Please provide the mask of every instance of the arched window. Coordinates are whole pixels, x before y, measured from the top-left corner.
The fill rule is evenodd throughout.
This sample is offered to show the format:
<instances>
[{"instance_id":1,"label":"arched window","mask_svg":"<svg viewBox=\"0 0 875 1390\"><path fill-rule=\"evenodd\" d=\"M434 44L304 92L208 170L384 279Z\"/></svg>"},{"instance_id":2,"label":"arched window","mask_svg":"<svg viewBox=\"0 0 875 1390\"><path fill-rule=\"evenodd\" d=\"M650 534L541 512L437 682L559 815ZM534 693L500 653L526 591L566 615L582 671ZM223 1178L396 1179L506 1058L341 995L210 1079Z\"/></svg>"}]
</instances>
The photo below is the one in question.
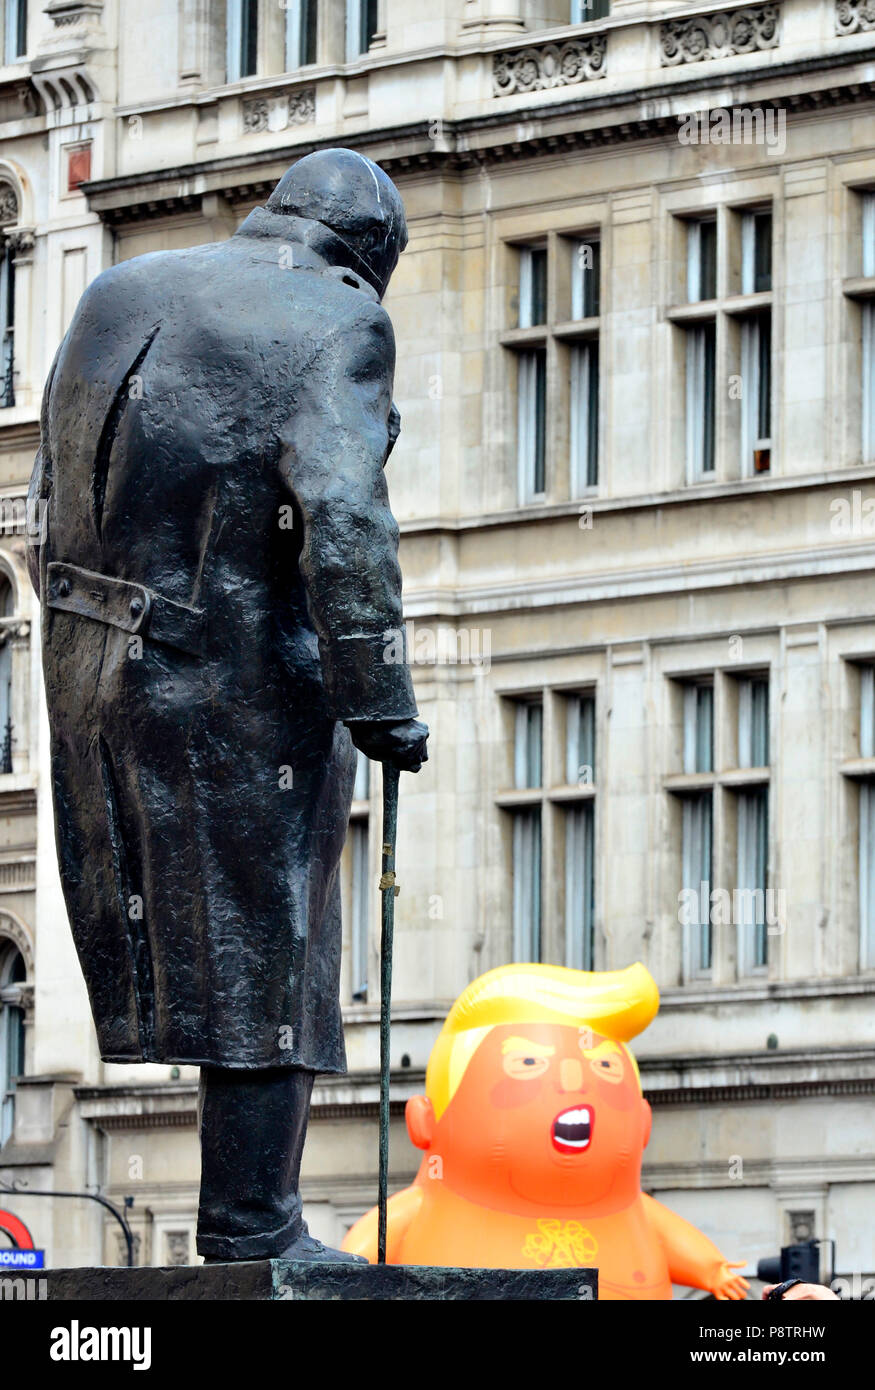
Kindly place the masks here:
<instances>
[{"instance_id":1,"label":"arched window","mask_svg":"<svg viewBox=\"0 0 875 1390\"><path fill-rule=\"evenodd\" d=\"M18 199L15 191L10 183L0 180L0 407L10 407L14 405L14 257L15 253L9 237L5 235L6 229L15 225L19 219Z\"/></svg>"},{"instance_id":2,"label":"arched window","mask_svg":"<svg viewBox=\"0 0 875 1390\"><path fill-rule=\"evenodd\" d=\"M15 1084L24 1069L25 1012L22 1002L22 988L26 980L26 968L24 958L15 946L9 944L0 956L0 1145L4 1144L12 1132L14 1116Z\"/></svg>"},{"instance_id":3,"label":"arched window","mask_svg":"<svg viewBox=\"0 0 875 1390\"><path fill-rule=\"evenodd\" d=\"M7 773L12 771L12 748L14 739L11 700L12 676L12 650L9 630L0 624L0 772ZM14 607L14 597L11 585L6 577L0 574L0 618L12 616Z\"/></svg>"}]
</instances>

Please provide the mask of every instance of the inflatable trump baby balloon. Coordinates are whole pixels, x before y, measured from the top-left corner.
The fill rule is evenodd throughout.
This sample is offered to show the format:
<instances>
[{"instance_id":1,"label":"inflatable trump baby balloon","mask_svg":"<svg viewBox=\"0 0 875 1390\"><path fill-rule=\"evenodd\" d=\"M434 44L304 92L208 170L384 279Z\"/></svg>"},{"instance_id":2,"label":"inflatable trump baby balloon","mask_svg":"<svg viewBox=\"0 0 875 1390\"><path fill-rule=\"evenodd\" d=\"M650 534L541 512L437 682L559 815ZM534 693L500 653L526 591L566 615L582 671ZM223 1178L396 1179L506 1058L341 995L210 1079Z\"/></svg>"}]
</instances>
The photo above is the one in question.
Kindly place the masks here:
<instances>
[{"instance_id":1,"label":"inflatable trump baby balloon","mask_svg":"<svg viewBox=\"0 0 875 1390\"><path fill-rule=\"evenodd\" d=\"M636 1062L626 1043L651 1023L660 1002L655 982L641 963L617 972L585 972L539 964L517 964L495 969L475 980L454 1004L432 1051L426 1077L427 1095L411 1098L405 1111L410 1139L425 1153L414 1184L389 1199L387 1257L389 1263L467 1267L541 1268L579 1266L598 1267L600 1300L670 1299L672 1282L709 1290L719 1299L743 1299L747 1283L705 1235L640 1190L640 1168L651 1125L650 1105L643 1099ZM374 1208L349 1231L343 1248L376 1259L377 1216Z\"/></svg>"}]
</instances>

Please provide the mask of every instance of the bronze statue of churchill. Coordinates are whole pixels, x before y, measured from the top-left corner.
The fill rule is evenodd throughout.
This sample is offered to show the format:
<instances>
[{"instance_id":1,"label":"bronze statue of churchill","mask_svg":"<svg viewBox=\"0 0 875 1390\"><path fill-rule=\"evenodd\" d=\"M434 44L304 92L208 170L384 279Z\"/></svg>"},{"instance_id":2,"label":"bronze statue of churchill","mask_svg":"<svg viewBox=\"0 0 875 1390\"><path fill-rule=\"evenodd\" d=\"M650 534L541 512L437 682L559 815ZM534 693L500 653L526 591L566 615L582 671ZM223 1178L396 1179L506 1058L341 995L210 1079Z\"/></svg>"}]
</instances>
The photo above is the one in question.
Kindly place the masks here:
<instances>
[{"instance_id":1,"label":"bronze statue of churchill","mask_svg":"<svg viewBox=\"0 0 875 1390\"><path fill-rule=\"evenodd\" d=\"M201 1183L197 1250L210 1260L338 1257L310 1237L301 1216L298 1175L314 1074L345 1069L339 998L340 918L338 863L346 834L357 748L415 772L426 757L427 728L418 720L408 665L392 659L402 625L398 538L383 471L399 426L391 395L395 353L391 323L380 303L407 236L401 196L378 165L340 148L301 158L227 242L146 255L110 268L86 290L59 350L44 393L41 440L30 491L45 520L30 570L42 604L42 648L51 737L52 788L61 879L104 1061L197 1064L201 1069Z\"/></svg>"}]
</instances>

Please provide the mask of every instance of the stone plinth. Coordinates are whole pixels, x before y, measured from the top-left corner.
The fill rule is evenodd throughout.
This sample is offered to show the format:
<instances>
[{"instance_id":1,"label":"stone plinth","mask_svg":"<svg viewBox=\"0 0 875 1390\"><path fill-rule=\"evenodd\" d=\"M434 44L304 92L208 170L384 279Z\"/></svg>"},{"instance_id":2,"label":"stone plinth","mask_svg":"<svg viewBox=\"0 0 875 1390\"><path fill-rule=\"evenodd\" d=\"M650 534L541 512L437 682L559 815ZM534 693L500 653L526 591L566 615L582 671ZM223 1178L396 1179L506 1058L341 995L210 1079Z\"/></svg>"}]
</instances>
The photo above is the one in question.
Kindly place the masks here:
<instances>
[{"instance_id":1,"label":"stone plinth","mask_svg":"<svg viewBox=\"0 0 875 1390\"><path fill-rule=\"evenodd\" d=\"M444 1301L455 1300L498 1301L595 1301L597 1297L597 1271L581 1268L537 1270L457 1269L430 1267L300 1263L275 1259L231 1264L161 1268L82 1268L47 1270L44 1275L49 1301L148 1301L185 1300L194 1302L311 1300L316 1301Z\"/></svg>"}]
</instances>

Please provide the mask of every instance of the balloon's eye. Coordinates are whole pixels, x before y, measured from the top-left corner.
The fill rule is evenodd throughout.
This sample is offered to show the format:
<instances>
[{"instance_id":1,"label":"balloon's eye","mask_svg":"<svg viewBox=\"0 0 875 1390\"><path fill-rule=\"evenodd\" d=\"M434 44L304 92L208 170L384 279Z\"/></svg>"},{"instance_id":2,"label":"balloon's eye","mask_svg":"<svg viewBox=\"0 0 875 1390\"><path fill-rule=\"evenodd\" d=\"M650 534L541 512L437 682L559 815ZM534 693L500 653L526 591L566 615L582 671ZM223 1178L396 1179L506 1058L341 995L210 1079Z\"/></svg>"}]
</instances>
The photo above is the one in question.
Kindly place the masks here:
<instances>
[{"instance_id":1,"label":"balloon's eye","mask_svg":"<svg viewBox=\"0 0 875 1390\"><path fill-rule=\"evenodd\" d=\"M502 1058L504 1072L509 1076L519 1079L531 1080L541 1076L548 1070L550 1060L546 1057L539 1057L523 1053L509 1053Z\"/></svg>"},{"instance_id":2,"label":"balloon's eye","mask_svg":"<svg viewBox=\"0 0 875 1390\"><path fill-rule=\"evenodd\" d=\"M611 1062L607 1060L603 1060L600 1065L604 1068L611 1068Z\"/></svg>"}]
</instances>

